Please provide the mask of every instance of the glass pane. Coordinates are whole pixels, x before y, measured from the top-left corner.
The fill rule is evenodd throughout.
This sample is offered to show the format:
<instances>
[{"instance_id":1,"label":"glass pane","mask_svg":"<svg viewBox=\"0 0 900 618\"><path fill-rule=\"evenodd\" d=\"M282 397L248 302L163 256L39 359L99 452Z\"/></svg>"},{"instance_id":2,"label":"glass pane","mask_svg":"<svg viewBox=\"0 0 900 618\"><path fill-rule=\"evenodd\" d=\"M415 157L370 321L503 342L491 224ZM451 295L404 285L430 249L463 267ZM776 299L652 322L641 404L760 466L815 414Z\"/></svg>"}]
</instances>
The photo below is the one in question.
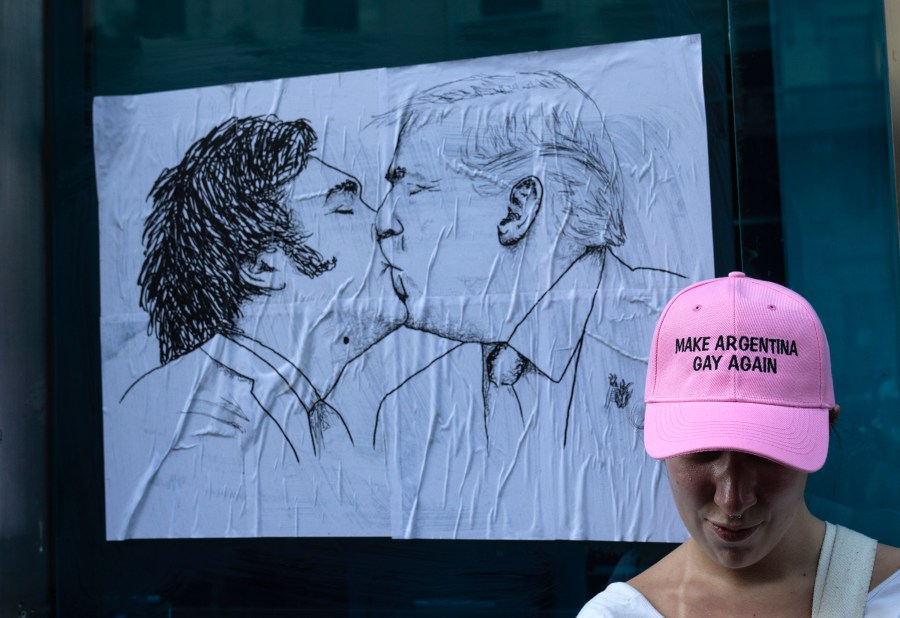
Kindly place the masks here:
<instances>
[{"instance_id":1,"label":"glass pane","mask_svg":"<svg viewBox=\"0 0 900 618\"><path fill-rule=\"evenodd\" d=\"M900 311L896 206L892 178L883 3L874 1L829 0L815 3L771 2L771 35L775 82L776 134L788 284L808 298L816 308L829 335L837 401L843 410L835 428L826 469L811 477L808 489L809 508L816 514L897 546L900 539L900 479L896 473L900 459Z\"/></svg>"},{"instance_id":2,"label":"glass pane","mask_svg":"<svg viewBox=\"0 0 900 618\"><path fill-rule=\"evenodd\" d=\"M322 615L374 616L423 615L570 615L610 581L627 579L666 552L670 546L620 543L409 541L382 539L288 539L104 542L98 331L97 216L91 141L90 96L124 94L569 47L695 33L702 33L717 274L739 267L751 275L785 282L812 300L829 332L838 398L843 407L827 468L811 478L807 494L813 513L900 545L900 486L897 477L900 341L897 218L891 179L882 4L873 0L826 0L816 3L686 0L545 0L514 3L497 0L337 0L328 3L281 0L167 0L150 4L133 0L97 0L78 3L51 0L47 5L49 188L51 237L53 386L54 531L57 569L56 601L61 615L233 616Z\"/></svg>"}]
</instances>

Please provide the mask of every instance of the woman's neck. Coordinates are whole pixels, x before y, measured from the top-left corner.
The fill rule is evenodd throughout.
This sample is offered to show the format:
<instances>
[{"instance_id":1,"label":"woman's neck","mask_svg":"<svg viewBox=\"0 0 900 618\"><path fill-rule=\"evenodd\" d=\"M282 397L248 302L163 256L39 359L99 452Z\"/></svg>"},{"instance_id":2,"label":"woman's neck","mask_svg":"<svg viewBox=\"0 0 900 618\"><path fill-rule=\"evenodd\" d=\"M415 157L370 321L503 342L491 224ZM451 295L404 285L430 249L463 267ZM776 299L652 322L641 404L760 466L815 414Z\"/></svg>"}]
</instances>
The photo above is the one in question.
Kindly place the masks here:
<instances>
[{"instance_id":1,"label":"woman's neck","mask_svg":"<svg viewBox=\"0 0 900 618\"><path fill-rule=\"evenodd\" d=\"M686 544L688 563L697 573L716 581L743 586L776 582L798 575L810 574L814 577L825 532L825 523L811 514L804 503L798 511L792 524L777 545L764 557L755 563L741 568L729 568L721 565L704 552L698 544L690 540Z\"/></svg>"},{"instance_id":2,"label":"woman's neck","mask_svg":"<svg viewBox=\"0 0 900 618\"><path fill-rule=\"evenodd\" d=\"M629 582L640 592L666 617L702 615L750 615L785 616L810 615L812 598L819 555L825 532L825 523L814 517L803 505L796 515L795 520L780 542L764 558L753 564L742 568L731 568L721 565L704 552L700 545L690 539L658 563Z\"/></svg>"}]
</instances>

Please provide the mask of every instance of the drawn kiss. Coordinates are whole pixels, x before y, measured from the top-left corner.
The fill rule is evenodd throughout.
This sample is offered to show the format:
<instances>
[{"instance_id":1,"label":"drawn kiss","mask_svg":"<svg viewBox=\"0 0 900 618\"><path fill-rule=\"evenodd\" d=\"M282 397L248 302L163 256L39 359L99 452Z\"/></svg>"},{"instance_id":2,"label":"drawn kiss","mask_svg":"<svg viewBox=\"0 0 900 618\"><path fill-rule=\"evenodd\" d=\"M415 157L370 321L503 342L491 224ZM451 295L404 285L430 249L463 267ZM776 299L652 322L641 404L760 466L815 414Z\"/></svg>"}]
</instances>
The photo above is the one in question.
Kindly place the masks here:
<instances>
[{"instance_id":1,"label":"drawn kiss","mask_svg":"<svg viewBox=\"0 0 900 618\"><path fill-rule=\"evenodd\" d=\"M398 297L405 303L408 297L408 294L406 290L401 276L397 269L393 268L391 273L391 277L393 288Z\"/></svg>"}]
</instances>

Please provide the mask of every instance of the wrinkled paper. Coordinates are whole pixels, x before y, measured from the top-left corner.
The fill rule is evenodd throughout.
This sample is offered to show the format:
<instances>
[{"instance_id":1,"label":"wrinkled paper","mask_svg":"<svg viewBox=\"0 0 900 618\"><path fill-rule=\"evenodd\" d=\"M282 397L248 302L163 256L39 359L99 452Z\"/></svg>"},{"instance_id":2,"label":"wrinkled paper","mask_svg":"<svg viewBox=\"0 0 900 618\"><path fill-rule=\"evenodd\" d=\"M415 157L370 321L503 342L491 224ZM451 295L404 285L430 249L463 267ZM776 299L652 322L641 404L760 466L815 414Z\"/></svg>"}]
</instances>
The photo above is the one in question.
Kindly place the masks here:
<instances>
[{"instance_id":1,"label":"wrinkled paper","mask_svg":"<svg viewBox=\"0 0 900 618\"><path fill-rule=\"evenodd\" d=\"M672 504L664 467L644 454L640 427L647 356L653 328L666 301L680 288L713 275L709 182L699 35L665 39L94 100L94 124L101 252L101 328L107 538L318 536L675 541L686 537Z\"/></svg>"}]
</instances>

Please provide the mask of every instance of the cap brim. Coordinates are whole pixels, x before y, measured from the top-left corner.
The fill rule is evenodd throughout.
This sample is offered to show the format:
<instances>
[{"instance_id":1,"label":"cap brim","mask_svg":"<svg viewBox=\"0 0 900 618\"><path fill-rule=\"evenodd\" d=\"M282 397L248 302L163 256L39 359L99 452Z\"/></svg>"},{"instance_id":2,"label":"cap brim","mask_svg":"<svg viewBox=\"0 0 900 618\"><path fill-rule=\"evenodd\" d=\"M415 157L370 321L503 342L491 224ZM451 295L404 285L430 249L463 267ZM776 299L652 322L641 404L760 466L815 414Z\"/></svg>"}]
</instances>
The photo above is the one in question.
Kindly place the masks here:
<instances>
[{"instance_id":1,"label":"cap brim","mask_svg":"<svg viewBox=\"0 0 900 618\"><path fill-rule=\"evenodd\" d=\"M707 450L736 450L758 455L797 469L813 472L823 467L827 455L829 435L828 409L818 408L801 408L740 402L663 402L646 404L644 431L645 448L651 457L661 459Z\"/></svg>"}]
</instances>

